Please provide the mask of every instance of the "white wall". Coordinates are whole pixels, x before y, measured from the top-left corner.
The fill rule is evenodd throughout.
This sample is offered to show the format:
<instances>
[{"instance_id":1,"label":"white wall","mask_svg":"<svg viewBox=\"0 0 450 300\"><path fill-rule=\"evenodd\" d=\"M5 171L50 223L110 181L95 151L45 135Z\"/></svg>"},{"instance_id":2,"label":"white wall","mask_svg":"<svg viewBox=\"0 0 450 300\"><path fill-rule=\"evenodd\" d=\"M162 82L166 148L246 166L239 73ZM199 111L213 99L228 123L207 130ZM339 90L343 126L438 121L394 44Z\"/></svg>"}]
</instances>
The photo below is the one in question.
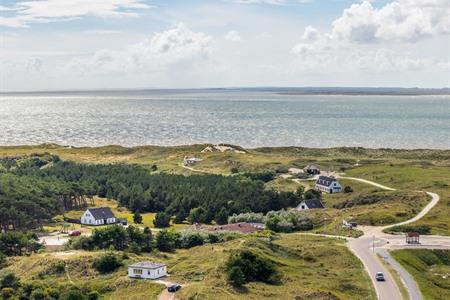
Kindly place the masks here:
<instances>
[{"instance_id":1,"label":"white wall","mask_svg":"<svg viewBox=\"0 0 450 300\"><path fill-rule=\"evenodd\" d=\"M135 267L128 267L128 276L132 278L154 279L156 279L167 275L167 271L166 266L164 266L157 269L150 269ZM138 270L142 272L142 274L136 273L135 270Z\"/></svg>"}]
</instances>

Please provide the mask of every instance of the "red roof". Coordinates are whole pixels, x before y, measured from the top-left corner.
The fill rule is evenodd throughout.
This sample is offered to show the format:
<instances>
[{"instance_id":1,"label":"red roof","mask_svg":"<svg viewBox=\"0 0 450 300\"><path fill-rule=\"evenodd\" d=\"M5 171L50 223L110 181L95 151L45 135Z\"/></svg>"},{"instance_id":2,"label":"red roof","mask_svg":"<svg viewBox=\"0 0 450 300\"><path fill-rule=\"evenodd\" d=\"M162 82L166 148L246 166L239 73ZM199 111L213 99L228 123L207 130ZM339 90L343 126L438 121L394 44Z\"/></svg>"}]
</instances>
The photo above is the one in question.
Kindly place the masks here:
<instances>
[{"instance_id":1,"label":"red roof","mask_svg":"<svg viewBox=\"0 0 450 300\"><path fill-rule=\"evenodd\" d=\"M417 232L408 232L408 237L419 237L419 233Z\"/></svg>"},{"instance_id":2,"label":"red roof","mask_svg":"<svg viewBox=\"0 0 450 300\"><path fill-rule=\"evenodd\" d=\"M228 224L222 225L213 226L205 225L194 225L195 229L208 231L212 232L213 231L234 231L244 233L251 233L265 229L263 224L258 224L242 222L239 223Z\"/></svg>"}]
</instances>

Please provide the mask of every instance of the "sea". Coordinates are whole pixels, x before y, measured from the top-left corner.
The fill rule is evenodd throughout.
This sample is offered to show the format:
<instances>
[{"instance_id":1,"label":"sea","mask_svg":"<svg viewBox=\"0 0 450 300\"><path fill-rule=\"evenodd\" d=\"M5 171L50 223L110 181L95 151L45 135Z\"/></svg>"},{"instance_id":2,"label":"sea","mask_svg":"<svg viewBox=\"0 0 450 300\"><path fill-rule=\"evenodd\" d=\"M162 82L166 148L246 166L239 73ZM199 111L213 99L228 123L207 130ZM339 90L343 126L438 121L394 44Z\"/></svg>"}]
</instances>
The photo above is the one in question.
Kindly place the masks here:
<instances>
[{"instance_id":1,"label":"sea","mask_svg":"<svg viewBox=\"0 0 450 300\"><path fill-rule=\"evenodd\" d=\"M76 146L96 146L116 144L127 146L150 145L180 145L200 143L228 143L250 148L272 146L332 147L345 146L356 146L372 148L433 149L450 149L450 95L399 96L385 95L303 95L261 90L219 90L159 90L28 93L0 93L0 145L23 145L47 143Z\"/></svg>"}]
</instances>

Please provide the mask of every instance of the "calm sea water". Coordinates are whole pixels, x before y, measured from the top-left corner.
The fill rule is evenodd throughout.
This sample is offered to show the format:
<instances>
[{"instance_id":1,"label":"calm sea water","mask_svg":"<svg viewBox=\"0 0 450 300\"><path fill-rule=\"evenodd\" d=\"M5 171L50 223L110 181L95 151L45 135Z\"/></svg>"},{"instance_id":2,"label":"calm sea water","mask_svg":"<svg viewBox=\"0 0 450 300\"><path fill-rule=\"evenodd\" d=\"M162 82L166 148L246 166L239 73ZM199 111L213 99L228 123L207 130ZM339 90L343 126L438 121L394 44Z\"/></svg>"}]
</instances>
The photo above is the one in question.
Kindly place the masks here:
<instances>
[{"instance_id":1,"label":"calm sea water","mask_svg":"<svg viewBox=\"0 0 450 300\"><path fill-rule=\"evenodd\" d=\"M39 94L4 94L0 96L0 145L34 144L51 142L64 145L91 146L118 144L129 146L140 145L174 145L198 143L230 143L249 147L290 145L313 147L349 146L407 148L431 148L450 149L450 96L313 96L281 95L270 92L240 91L155 92L65 93Z\"/></svg>"}]
</instances>

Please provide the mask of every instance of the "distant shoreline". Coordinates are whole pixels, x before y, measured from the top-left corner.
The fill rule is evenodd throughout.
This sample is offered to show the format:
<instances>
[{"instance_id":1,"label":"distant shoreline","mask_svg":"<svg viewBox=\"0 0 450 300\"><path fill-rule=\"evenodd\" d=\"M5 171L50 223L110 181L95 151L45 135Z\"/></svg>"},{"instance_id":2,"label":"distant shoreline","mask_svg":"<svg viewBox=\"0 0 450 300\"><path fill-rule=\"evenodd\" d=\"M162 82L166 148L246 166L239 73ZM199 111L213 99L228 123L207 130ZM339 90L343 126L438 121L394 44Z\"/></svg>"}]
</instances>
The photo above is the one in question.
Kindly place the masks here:
<instances>
[{"instance_id":1,"label":"distant shoreline","mask_svg":"<svg viewBox=\"0 0 450 300\"><path fill-rule=\"evenodd\" d=\"M44 91L0 91L0 96L6 95L56 95L60 94L89 95L123 94L130 95L157 94L170 94L197 93L252 92L271 93L281 95L298 95L311 96L315 95L320 96L334 95L339 96L435 96L437 95L450 96L450 88L397 88L375 87L254 87L236 88L205 88L173 89L160 89L156 88L148 89L106 89L84 90L66 90Z\"/></svg>"}]
</instances>

